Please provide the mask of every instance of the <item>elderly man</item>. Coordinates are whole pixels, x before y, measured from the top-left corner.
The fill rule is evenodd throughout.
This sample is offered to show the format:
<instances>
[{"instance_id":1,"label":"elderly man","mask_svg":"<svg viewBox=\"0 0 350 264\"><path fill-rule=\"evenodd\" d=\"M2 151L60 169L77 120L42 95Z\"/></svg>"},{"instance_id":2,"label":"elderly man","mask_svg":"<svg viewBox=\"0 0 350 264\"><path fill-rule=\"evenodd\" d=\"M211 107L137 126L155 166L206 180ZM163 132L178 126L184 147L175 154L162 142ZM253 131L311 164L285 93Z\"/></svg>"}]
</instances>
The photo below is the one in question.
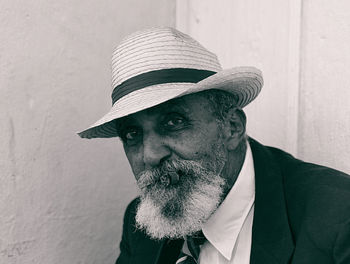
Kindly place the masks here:
<instances>
[{"instance_id":1,"label":"elderly man","mask_svg":"<svg viewBox=\"0 0 350 264\"><path fill-rule=\"evenodd\" d=\"M187 35L170 28L153 28L132 34L117 47L112 57L113 89L112 97L113 105L109 113L79 135L85 138L108 137L120 137L127 157L142 195L130 203L125 213L120 255L116 263L199 263L203 264L228 263L277 263L350 263L350 180L348 175L325 167L303 162L278 149L264 146L246 135L246 117L242 109L259 95L263 82L260 71L252 67L239 67L222 71L216 56Z\"/></svg>"}]
</instances>

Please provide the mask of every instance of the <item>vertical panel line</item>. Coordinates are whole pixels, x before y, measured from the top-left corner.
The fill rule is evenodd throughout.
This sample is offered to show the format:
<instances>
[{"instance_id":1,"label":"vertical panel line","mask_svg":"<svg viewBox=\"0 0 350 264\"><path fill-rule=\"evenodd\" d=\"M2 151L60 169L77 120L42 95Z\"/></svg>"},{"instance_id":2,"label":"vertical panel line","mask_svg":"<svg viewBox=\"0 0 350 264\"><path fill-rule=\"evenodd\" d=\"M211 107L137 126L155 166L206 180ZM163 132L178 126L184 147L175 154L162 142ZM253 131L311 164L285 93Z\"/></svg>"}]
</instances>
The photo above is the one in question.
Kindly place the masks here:
<instances>
[{"instance_id":1,"label":"vertical panel line","mask_svg":"<svg viewBox=\"0 0 350 264\"><path fill-rule=\"evenodd\" d=\"M287 112L287 150L294 155L298 157L298 146L299 124L299 95L301 82L300 79L301 71L300 73L301 65L301 53L302 11L302 0L294 0L289 2L289 22L288 59L288 64L287 83L288 87Z\"/></svg>"}]
</instances>

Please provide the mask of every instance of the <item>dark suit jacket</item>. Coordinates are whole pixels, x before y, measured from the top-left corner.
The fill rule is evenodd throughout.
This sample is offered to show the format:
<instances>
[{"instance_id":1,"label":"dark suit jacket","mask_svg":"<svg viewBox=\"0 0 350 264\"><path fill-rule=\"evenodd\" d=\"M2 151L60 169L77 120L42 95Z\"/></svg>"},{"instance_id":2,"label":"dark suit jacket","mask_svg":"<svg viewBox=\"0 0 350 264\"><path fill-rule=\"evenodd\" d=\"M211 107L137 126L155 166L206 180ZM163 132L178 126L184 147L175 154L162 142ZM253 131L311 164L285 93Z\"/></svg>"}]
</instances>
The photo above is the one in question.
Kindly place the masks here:
<instances>
[{"instance_id":1,"label":"dark suit jacket","mask_svg":"<svg viewBox=\"0 0 350 264\"><path fill-rule=\"evenodd\" d=\"M256 191L255 206L252 235L251 263L274 264L292 263L297 264L323 264L327 263L350 264L350 179L348 175L332 169L300 161L279 149L263 146L250 138L250 145L252 150L254 162L256 183ZM135 199L128 207L125 214L122 240L120 244L121 253L116 263L121 264L148 264L174 263L184 242L180 240L170 240L154 241L142 232L135 229L135 209L139 201Z\"/></svg>"}]
</instances>

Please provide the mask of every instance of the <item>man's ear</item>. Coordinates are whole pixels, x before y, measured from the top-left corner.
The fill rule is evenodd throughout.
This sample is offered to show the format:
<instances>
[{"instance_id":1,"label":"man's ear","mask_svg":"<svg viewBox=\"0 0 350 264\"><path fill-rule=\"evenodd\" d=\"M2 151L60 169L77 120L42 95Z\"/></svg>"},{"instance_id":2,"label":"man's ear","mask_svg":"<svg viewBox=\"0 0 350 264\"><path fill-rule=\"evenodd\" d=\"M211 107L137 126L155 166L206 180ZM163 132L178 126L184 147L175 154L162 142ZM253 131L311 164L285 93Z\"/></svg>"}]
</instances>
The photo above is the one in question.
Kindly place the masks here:
<instances>
[{"instance_id":1,"label":"man's ear","mask_svg":"<svg viewBox=\"0 0 350 264\"><path fill-rule=\"evenodd\" d=\"M224 120L224 127L225 125L224 131L226 142L226 144L228 151L232 151L236 149L239 145L245 136L246 134L246 116L243 110L239 108L231 108L227 113Z\"/></svg>"}]
</instances>

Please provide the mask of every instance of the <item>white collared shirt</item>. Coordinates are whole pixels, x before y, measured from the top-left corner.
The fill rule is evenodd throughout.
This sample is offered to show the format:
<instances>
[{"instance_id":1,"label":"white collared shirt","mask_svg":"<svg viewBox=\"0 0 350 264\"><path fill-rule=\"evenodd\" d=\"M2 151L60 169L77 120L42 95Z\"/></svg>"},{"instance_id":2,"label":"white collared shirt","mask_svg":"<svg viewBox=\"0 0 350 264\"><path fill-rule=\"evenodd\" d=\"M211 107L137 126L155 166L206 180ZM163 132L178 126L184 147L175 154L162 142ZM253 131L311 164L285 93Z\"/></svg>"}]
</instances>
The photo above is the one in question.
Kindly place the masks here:
<instances>
[{"instance_id":1,"label":"white collared shirt","mask_svg":"<svg viewBox=\"0 0 350 264\"><path fill-rule=\"evenodd\" d=\"M234 185L220 206L208 220L205 224L202 230L207 240L201 248L199 259L199 264L249 264L250 260L251 244L255 194L255 177L253 159L251 149L247 142L247 150L244 162L241 170Z\"/></svg>"}]
</instances>

